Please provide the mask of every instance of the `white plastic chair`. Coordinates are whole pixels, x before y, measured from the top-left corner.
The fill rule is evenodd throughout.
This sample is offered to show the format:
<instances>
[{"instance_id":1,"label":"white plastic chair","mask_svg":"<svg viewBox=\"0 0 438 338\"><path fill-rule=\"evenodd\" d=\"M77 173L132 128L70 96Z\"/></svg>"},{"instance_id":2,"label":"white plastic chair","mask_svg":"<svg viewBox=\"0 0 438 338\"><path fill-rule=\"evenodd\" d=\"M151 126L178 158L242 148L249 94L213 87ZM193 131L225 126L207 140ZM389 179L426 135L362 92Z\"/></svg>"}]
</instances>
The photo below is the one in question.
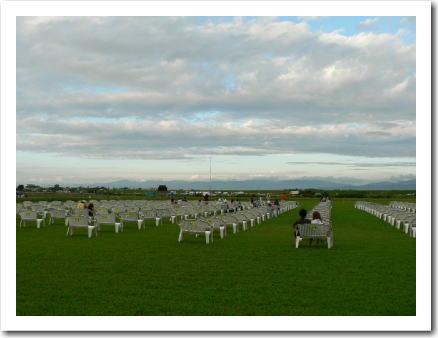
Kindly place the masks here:
<instances>
[{"instance_id":1,"label":"white plastic chair","mask_svg":"<svg viewBox=\"0 0 438 338\"><path fill-rule=\"evenodd\" d=\"M87 229L88 233L88 237L91 238L94 230L96 237L97 235L97 227L94 225L90 225L88 216L68 216L67 219L68 227L66 236L72 236L74 232L74 229Z\"/></svg>"},{"instance_id":2,"label":"white plastic chair","mask_svg":"<svg viewBox=\"0 0 438 338\"><path fill-rule=\"evenodd\" d=\"M200 234L205 234L206 244L212 243L213 241L213 231L212 227L209 223L202 220L182 220L180 224L179 223L180 228L180 232L179 235L178 240L180 243L183 239L185 233L189 233L197 235Z\"/></svg>"}]
</instances>

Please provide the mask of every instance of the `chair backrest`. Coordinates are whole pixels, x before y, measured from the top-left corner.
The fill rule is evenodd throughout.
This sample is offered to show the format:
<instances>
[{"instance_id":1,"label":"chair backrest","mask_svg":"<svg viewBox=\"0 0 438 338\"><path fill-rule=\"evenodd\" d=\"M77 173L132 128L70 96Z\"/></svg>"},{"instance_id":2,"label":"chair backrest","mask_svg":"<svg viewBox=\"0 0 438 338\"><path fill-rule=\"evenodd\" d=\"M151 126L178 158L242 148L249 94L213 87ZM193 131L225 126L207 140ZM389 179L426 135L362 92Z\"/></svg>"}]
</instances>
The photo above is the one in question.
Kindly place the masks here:
<instances>
[{"instance_id":1,"label":"chair backrest","mask_svg":"<svg viewBox=\"0 0 438 338\"><path fill-rule=\"evenodd\" d=\"M66 214L65 210L52 209L54 210L50 210L49 212L52 218L65 218L66 216Z\"/></svg>"},{"instance_id":2,"label":"chair backrest","mask_svg":"<svg viewBox=\"0 0 438 338\"><path fill-rule=\"evenodd\" d=\"M156 216L159 217L170 217L172 214L171 210L167 209L156 209Z\"/></svg>"},{"instance_id":3,"label":"chair backrest","mask_svg":"<svg viewBox=\"0 0 438 338\"><path fill-rule=\"evenodd\" d=\"M240 215L242 215L248 219L253 219L257 217L257 214L253 212L250 210L245 210L245 211L240 213Z\"/></svg>"},{"instance_id":4,"label":"chair backrest","mask_svg":"<svg viewBox=\"0 0 438 338\"><path fill-rule=\"evenodd\" d=\"M329 231L330 231L330 227L326 224L299 224L298 227L300 237L325 237L327 236Z\"/></svg>"},{"instance_id":5,"label":"chair backrest","mask_svg":"<svg viewBox=\"0 0 438 338\"><path fill-rule=\"evenodd\" d=\"M89 209L79 208L75 208L77 209L73 209L73 215L76 216L88 216L88 213Z\"/></svg>"},{"instance_id":6,"label":"chair backrest","mask_svg":"<svg viewBox=\"0 0 438 338\"><path fill-rule=\"evenodd\" d=\"M140 211L140 215L141 214L143 218L155 218L156 216L156 211L152 209L143 209Z\"/></svg>"},{"instance_id":7,"label":"chair backrest","mask_svg":"<svg viewBox=\"0 0 438 338\"><path fill-rule=\"evenodd\" d=\"M112 212L116 214L124 213L125 212L125 208L126 207L116 206L112 208Z\"/></svg>"},{"instance_id":8,"label":"chair backrest","mask_svg":"<svg viewBox=\"0 0 438 338\"><path fill-rule=\"evenodd\" d=\"M139 218L137 213L129 212L124 212L126 213L121 213L120 216L121 220L126 221L137 221Z\"/></svg>"},{"instance_id":9,"label":"chair backrest","mask_svg":"<svg viewBox=\"0 0 438 338\"><path fill-rule=\"evenodd\" d=\"M104 207L97 207L99 208L95 208L95 214L98 215L108 215L109 213L108 209Z\"/></svg>"},{"instance_id":10,"label":"chair backrest","mask_svg":"<svg viewBox=\"0 0 438 338\"><path fill-rule=\"evenodd\" d=\"M36 220L37 218L37 212L33 211L23 211L25 212L20 212L19 214L22 220Z\"/></svg>"},{"instance_id":11,"label":"chair backrest","mask_svg":"<svg viewBox=\"0 0 438 338\"><path fill-rule=\"evenodd\" d=\"M199 220L184 220L179 223L180 228L184 231L199 232L212 230L212 226L207 222L203 220L197 219Z\"/></svg>"},{"instance_id":12,"label":"chair backrest","mask_svg":"<svg viewBox=\"0 0 438 338\"><path fill-rule=\"evenodd\" d=\"M234 215L236 214L230 215L228 214L224 215L219 215L215 217L221 220L226 224L230 224L237 223L239 222L238 218Z\"/></svg>"},{"instance_id":13,"label":"chair backrest","mask_svg":"<svg viewBox=\"0 0 438 338\"><path fill-rule=\"evenodd\" d=\"M99 214L97 215L96 216L96 222L99 223L111 223L111 224L116 222L115 215L116 214Z\"/></svg>"},{"instance_id":14,"label":"chair backrest","mask_svg":"<svg viewBox=\"0 0 438 338\"><path fill-rule=\"evenodd\" d=\"M220 219L215 217L210 217L206 218L203 218L199 220L204 221L211 225L213 228L217 229L222 226L226 225L226 223Z\"/></svg>"},{"instance_id":15,"label":"chair backrest","mask_svg":"<svg viewBox=\"0 0 438 338\"><path fill-rule=\"evenodd\" d=\"M240 212L232 214L237 218L239 222L244 221L246 221L250 219L250 217L242 212Z\"/></svg>"},{"instance_id":16,"label":"chair backrest","mask_svg":"<svg viewBox=\"0 0 438 338\"><path fill-rule=\"evenodd\" d=\"M89 220L88 216L84 217L85 216L71 216L67 217L69 227L70 226L88 226L89 224Z\"/></svg>"}]
</instances>

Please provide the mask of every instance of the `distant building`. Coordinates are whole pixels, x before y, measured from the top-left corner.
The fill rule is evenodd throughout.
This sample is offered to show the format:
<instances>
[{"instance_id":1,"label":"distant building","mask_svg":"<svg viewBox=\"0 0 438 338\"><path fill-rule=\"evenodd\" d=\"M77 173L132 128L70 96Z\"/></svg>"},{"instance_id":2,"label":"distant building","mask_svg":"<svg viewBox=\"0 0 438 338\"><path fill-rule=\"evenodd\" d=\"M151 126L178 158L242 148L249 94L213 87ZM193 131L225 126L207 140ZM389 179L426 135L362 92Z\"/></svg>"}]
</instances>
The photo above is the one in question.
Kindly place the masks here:
<instances>
[{"instance_id":1,"label":"distant building","mask_svg":"<svg viewBox=\"0 0 438 338\"><path fill-rule=\"evenodd\" d=\"M300 195L300 191L298 190L292 190L294 191L290 191L290 195L291 195L295 196Z\"/></svg>"}]
</instances>

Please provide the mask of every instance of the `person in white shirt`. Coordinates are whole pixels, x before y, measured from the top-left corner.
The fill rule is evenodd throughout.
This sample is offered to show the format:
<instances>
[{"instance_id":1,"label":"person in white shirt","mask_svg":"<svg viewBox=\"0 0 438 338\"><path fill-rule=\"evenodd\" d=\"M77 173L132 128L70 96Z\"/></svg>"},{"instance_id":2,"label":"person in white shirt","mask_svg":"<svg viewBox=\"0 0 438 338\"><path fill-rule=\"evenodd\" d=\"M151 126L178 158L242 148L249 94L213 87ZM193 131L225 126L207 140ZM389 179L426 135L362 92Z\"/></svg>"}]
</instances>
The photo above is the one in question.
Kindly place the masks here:
<instances>
[{"instance_id":1,"label":"person in white shirt","mask_svg":"<svg viewBox=\"0 0 438 338\"><path fill-rule=\"evenodd\" d=\"M318 211L314 211L312 215L312 219L311 223L314 224L323 224L320 213Z\"/></svg>"},{"instance_id":2,"label":"person in white shirt","mask_svg":"<svg viewBox=\"0 0 438 338\"><path fill-rule=\"evenodd\" d=\"M312 224L323 224L320 213L318 211L314 211L312 215L311 225ZM316 242L316 244L318 244L320 243L320 239L317 239ZM312 243L312 239L310 239L310 241L309 245L313 244Z\"/></svg>"}]
</instances>

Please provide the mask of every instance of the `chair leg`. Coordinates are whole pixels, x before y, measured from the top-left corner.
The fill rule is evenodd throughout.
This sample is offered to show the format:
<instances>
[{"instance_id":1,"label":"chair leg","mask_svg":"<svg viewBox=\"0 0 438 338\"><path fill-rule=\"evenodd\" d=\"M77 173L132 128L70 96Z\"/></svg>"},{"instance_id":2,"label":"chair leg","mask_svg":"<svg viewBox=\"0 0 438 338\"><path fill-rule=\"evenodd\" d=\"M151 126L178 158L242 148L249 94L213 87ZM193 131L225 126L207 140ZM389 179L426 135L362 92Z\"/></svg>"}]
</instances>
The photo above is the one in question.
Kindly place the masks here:
<instances>
[{"instance_id":1,"label":"chair leg","mask_svg":"<svg viewBox=\"0 0 438 338\"><path fill-rule=\"evenodd\" d=\"M181 242L183 239L183 232L181 229L180 231L178 239L178 242Z\"/></svg>"},{"instance_id":2,"label":"chair leg","mask_svg":"<svg viewBox=\"0 0 438 338\"><path fill-rule=\"evenodd\" d=\"M246 231L247 229L247 222L245 221L242 222L243 230Z\"/></svg>"},{"instance_id":3,"label":"chair leg","mask_svg":"<svg viewBox=\"0 0 438 338\"><path fill-rule=\"evenodd\" d=\"M159 226L160 220L160 219L158 216L156 219L156 226Z\"/></svg>"},{"instance_id":4,"label":"chair leg","mask_svg":"<svg viewBox=\"0 0 438 338\"><path fill-rule=\"evenodd\" d=\"M233 228L233 233L236 233L237 231L237 224L235 223L232 224Z\"/></svg>"},{"instance_id":5,"label":"chair leg","mask_svg":"<svg viewBox=\"0 0 438 338\"><path fill-rule=\"evenodd\" d=\"M206 244L209 244L210 242L210 237L211 231L205 231Z\"/></svg>"},{"instance_id":6,"label":"chair leg","mask_svg":"<svg viewBox=\"0 0 438 338\"><path fill-rule=\"evenodd\" d=\"M220 236L222 240L224 237L224 226L221 226L220 229Z\"/></svg>"},{"instance_id":7,"label":"chair leg","mask_svg":"<svg viewBox=\"0 0 438 338\"><path fill-rule=\"evenodd\" d=\"M328 249L332 248L331 247L331 238L329 237L327 237L327 241Z\"/></svg>"},{"instance_id":8,"label":"chair leg","mask_svg":"<svg viewBox=\"0 0 438 338\"><path fill-rule=\"evenodd\" d=\"M295 243L296 242L295 244L297 249L298 247L299 249L300 236L299 238L297 235Z\"/></svg>"}]
</instances>

